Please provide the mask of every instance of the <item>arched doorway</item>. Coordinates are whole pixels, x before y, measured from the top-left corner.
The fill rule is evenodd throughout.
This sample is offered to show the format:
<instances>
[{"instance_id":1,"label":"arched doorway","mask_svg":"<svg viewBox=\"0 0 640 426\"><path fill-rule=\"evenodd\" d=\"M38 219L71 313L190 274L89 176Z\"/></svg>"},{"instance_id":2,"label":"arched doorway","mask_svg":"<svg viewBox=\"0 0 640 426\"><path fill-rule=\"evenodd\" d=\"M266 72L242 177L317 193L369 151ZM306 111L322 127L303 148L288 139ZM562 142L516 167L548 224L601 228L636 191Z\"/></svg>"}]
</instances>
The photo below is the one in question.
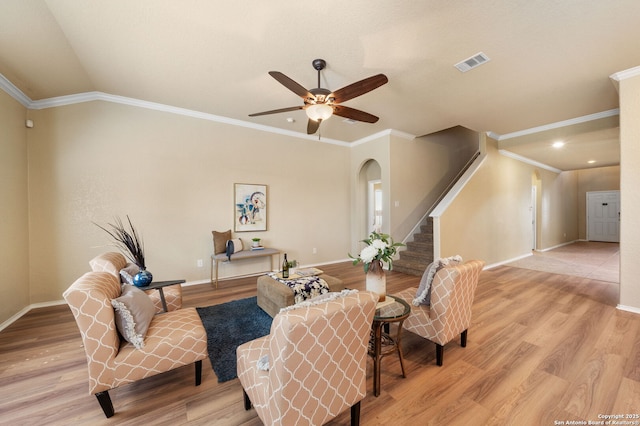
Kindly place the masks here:
<instances>
[{"instance_id":1,"label":"arched doorway","mask_svg":"<svg viewBox=\"0 0 640 426\"><path fill-rule=\"evenodd\" d=\"M358 204L357 208L359 217L358 234L366 236L375 229L381 230L384 225L383 202L384 196L383 189L381 168L379 163L376 160L370 159L363 163L358 175Z\"/></svg>"}]
</instances>

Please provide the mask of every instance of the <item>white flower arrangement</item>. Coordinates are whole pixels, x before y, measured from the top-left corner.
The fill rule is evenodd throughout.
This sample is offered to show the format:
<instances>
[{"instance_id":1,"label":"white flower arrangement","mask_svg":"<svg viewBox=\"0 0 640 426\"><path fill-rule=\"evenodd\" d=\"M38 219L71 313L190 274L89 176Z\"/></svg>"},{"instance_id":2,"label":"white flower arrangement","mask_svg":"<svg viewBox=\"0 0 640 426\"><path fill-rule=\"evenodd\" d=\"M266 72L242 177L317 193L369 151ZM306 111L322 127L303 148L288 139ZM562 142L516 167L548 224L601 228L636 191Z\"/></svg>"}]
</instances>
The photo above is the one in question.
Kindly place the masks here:
<instances>
[{"instance_id":1,"label":"white flower arrangement","mask_svg":"<svg viewBox=\"0 0 640 426\"><path fill-rule=\"evenodd\" d=\"M368 239L362 240L366 245L361 251L359 255L355 257L349 254L349 257L353 259L353 266L361 262L363 263L365 273L368 272L370 266L373 261L378 260L388 264L388 269L391 270L393 257L396 253L398 248L405 245L401 243L394 243L392 238L388 235L375 232L372 232Z\"/></svg>"}]
</instances>

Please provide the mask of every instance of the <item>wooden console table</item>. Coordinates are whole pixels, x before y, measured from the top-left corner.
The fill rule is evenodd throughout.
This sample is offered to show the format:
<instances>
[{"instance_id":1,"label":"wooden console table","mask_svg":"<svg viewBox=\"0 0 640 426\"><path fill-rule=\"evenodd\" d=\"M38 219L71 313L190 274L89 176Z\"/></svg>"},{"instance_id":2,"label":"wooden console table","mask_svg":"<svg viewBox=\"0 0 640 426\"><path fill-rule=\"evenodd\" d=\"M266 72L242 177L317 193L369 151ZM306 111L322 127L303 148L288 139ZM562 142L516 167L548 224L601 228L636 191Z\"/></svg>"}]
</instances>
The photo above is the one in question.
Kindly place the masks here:
<instances>
[{"instance_id":1,"label":"wooden console table","mask_svg":"<svg viewBox=\"0 0 640 426\"><path fill-rule=\"evenodd\" d=\"M280 250L272 248L266 248L258 250L244 250L231 255L231 260L228 260L226 253L211 255L211 280L212 284L215 282L216 288L218 287L218 267L220 262L232 262L240 260L271 256L271 270L278 270L280 263ZM273 268L273 256L277 255L278 259L278 263Z\"/></svg>"}]
</instances>

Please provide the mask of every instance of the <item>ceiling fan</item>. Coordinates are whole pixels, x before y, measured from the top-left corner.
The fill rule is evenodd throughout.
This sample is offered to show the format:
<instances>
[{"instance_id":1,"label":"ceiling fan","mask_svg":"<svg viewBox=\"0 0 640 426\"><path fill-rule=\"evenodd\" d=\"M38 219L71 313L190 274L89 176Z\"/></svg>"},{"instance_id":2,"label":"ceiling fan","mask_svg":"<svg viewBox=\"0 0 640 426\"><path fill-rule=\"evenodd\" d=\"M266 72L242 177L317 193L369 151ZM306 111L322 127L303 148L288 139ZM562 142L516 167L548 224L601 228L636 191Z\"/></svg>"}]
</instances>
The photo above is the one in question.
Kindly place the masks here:
<instances>
[{"instance_id":1,"label":"ceiling fan","mask_svg":"<svg viewBox=\"0 0 640 426\"><path fill-rule=\"evenodd\" d=\"M300 110L305 110L308 117L307 134L314 134L318 129L322 121L327 119L334 114L348 119L370 123L376 123L379 118L369 113L342 105L342 103L371 91L387 83L389 79L383 74L378 74L348 85L334 92L320 87L320 73L326 66L326 61L322 59L316 59L311 62L318 73L318 87L308 90L279 71L270 71L269 74L280 83L303 99L304 105L248 114L251 117Z\"/></svg>"}]
</instances>

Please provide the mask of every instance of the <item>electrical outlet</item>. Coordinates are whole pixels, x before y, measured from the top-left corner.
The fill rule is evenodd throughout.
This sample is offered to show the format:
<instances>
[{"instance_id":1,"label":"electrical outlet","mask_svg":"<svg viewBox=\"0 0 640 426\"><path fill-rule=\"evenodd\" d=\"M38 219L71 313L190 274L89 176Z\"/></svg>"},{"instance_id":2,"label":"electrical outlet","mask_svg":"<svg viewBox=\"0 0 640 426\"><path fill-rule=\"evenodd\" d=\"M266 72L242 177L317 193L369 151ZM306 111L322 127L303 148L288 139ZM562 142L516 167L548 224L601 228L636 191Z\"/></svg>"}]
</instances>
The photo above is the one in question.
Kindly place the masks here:
<instances>
[{"instance_id":1,"label":"electrical outlet","mask_svg":"<svg viewBox=\"0 0 640 426\"><path fill-rule=\"evenodd\" d=\"M317 254L317 248L314 247L312 250L313 255L314 254Z\"/></svg>"},{"instance_id":2,"label":"electrical outlet","mask_svg":"<svg viewBox=\"0 0 640 426\"><path fill-rule=\"evenodd\" d=\"M202 266L203 268L203 261L202 259L198 259L197 262L197 267L201 268Z\"/></svg>"}]
</instances>

